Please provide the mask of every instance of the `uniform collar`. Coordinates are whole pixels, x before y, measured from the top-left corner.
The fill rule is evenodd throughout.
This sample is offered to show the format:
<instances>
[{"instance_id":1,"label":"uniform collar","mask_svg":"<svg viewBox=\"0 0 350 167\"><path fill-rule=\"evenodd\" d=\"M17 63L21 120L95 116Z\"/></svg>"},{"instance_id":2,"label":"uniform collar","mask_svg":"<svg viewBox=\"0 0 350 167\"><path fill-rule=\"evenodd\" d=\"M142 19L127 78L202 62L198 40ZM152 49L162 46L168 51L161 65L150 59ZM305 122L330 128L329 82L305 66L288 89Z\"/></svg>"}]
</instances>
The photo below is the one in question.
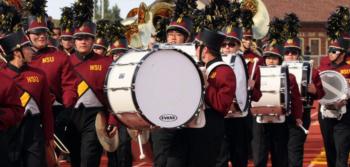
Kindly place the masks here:
<instances>
[{"instance_id":1,"label":"uniform collar","mask_svg":"<svg viewBox=\"0 0 350 167\"><path fill-rule=\"evenodd\" d=\"M10 63L7 63L7 67L11 70L17 73L20 73L24 71L24 70L27 66L26 62L23 66L22 66L19 68L15 66Z\"/></svg>"},{"instance_id":2,"label":"uniform collar","mask_svg":"<svg viewBox=\"0 0 350 167\"><path fill-rule=\"evenodd\" d=\"M49 47L45 47L43 48L36 51L35 52L33 48L33 50L35 53L35 55L39 55L44 53L48 51L50 48Z\"/></svg>"},{"instance_id":3,"label":"uniform collar","mask_svg":"<svg viewBox=\"0 0 350 167\"><path fill-rule=\"evenodd\" d=\"M210 61L206 64L206 68L207 68L214 63L220 61L222 61L221 55L220 57L217 57Z\"/></svg>"},{"instance_id":4,"label":"uniform collar","mask_svg":"<svg viewBox=\"0 0 350 167\"><path fill-rule=\"evenodd\" d=\"M330 62L330 66L333 68L337 68L347 64L345 61L343 61L339 64L335 64L337 63ZM344 57L344 59L345 59L345 58Z\"/></svg>"},{"instance_id":5,"label":"uniform collar","mask_svg":"<svg viewBox=\"0 0 350 167\"><path fill-rule=\"evenodd\" d=\"M93 58L94 53L92 50L90 53L84 56L80 55L80 53L78 52L76 52L76 55L79 60L84 61L90 59L92 56Z\"/></svg>"}]
</instances>

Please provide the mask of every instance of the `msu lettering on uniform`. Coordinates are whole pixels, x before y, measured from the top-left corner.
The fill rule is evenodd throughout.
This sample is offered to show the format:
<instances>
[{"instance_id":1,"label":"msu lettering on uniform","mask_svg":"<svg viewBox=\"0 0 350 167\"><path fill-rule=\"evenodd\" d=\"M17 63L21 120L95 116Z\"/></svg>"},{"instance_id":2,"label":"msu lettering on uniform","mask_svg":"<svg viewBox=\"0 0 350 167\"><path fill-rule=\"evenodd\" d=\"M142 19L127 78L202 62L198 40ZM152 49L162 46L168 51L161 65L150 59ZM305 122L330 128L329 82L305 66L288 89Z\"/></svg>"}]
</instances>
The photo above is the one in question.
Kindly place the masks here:
<instances>
[{"instance_id":1,"label":"msu lettering on uniform","mask_svg":"<svg viewBox=\"0 0 350 167\"><path fill-rule=\"evenodd\" d=\"M90 71L102 71L102 65L100 64L93 64L95 65L90 65Z\"/></svg>"},{"instance_id":2,"label":"msu lettering on uniform","mask_svg":"<svg viewBox=\"0 0 350 167\"><path fill-rule=\"evenodd\" d=\"M53 63L55 60L53 56L48 56L50 57L46 57L42 59L42 63Z\"/></svg>"},{"instance_id":3,"label":"msu lettering on uniform","mask_svg":"<svg viewBox=\"0 0 350 167\"><path fill-rule=\"evenodd\" d=\"M39 77L37 76L27 76L26 78L28 83L39 83Z\"/></svg>"}]
</instances>

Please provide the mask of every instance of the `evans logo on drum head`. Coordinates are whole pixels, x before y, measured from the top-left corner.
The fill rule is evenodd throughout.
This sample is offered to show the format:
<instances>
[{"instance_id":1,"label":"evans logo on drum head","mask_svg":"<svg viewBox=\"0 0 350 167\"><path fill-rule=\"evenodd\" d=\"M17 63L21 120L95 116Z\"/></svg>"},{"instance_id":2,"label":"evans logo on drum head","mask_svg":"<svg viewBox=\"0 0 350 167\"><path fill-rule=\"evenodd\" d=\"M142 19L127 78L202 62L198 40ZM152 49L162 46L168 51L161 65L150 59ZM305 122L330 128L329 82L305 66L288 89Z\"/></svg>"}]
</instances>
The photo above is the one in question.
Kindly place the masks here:
<instances>
[{"instance_id":1,"label":"evans logo on drum head","mask_svg":"<svg viewBox=\"0 0 350 167\"><path fill-rule=\"evenodd\" d=\"M164 122L172 122L177 120L177 116L172 114L164 114L160 116L159 119Z\"/></svg>"},{"instance_id":2,"label":"evans logo on drum head","mask_svg":"<svg viewBox=\"0 0 350 167\"><path fill-rule=\"evenodd\" d=\"M124 79L125 77L125 73L120 73L118 77L118 79Z\"/></svg>"}]
</instances>

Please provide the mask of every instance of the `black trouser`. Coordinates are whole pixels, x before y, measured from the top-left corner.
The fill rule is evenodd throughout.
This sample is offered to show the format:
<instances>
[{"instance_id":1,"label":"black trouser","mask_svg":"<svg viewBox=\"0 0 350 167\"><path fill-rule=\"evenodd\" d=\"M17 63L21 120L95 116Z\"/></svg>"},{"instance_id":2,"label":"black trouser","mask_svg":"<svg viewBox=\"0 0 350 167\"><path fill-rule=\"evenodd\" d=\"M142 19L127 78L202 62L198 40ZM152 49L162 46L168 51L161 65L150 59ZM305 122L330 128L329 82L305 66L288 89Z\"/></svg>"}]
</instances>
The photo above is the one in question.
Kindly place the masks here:
<instances>
[{"instance_id":1,"label":"black trouser","mask_svg":"<svg viewBox=\"0 0 350 167\"><path fill-rule=\"evenodd\" d=\"M175 129L157 129L152 131L151 132L152 147L153 153L153 166L156 167L165 167L167 163L167 159L169 155L169 152L174 142L178 143L182 142L180 140L184 135L180 133L184 133L183 130Z\"/></svg>"},{"instance_id":2,"label":"black trouser","mask_svg":"<svg viewBox=\"0 0 350 167\"><path fill-rule=\"evenodd\" d=\"M9 147L10 141L13 137L7 132L9 131L4 131L0 132L0 163L2 167L11 167L11 166L9 158Z\"/></svg>"},{"instance_id":3,"label":"black trouser","mask_svg":"<svg viewBox=\"0 0 350 167\"><path fill-rule=\"evenodd\" d=\"M62 141L64 145L70 141L67 141L66 136L67 124L68 126L69 119L72 113L72 111L68 109L66 109L61 105L56 105L58 106L53 106L52 109L54 117L55 122L54 125L54 131L56 136Z\"/></svg>"},{"instance_id":4,"label":"black trouser","mask_svg":"<svg viewBox=\"0 0 350 167\"><path fill-rule=\"evenodd\" d=\"M251 124L252 122L251 115L246 116L248 117L237 118L233 118L225 119L225 139L222 145L221 152L220 150L220 155L217 162L216 167L227 167L228 165L228 160L230 160L232 164L232 166L237 167L245 167L248 165L248 161L249 147L251 140Z\"/></svg>"},{"instance_id":5,"label":"black trouser","mask_svg":"<svg viewBox=\"0 0 350 167\"><path fill-rule=\"evenodd\" d=\"M303 130L298 126L297 126L295 121L289 121L288 124L289 133L288 148L288 166L291 167L303 167L304 145L307 136ZM310 115L311 108L304 108L303 117L302 119L304 128L309 129L311 120Z\"/></svg>"},{"instance_id":6,"label":"black trouser","mask_svg":"<svg viewBox=\"0 0 350 167\"><path fill-rule=\"evenodd\" d=\"M269 123L261 124L256 122L254 117L253 124L253 129L252 127L253 132L252 147L254 166L257 167L266 167L267 165L269 151L271 155L272 167L288 167L288 152L287 148L288 140L288 130L287 123Z\"/></svg>"},{"instance_id":7,"label":"black trouser","mask_svg":"<svg viewBox=\"0 0 350 167\"><path fill-rule=\"evenodd\" d=\"M343 116L341 120L337 120L336 118L322 118L322 115L319 111L319 121L322 135L324 143L326 154L328 167L348 167L348 160L350 148L350 117L349 108L347 108L347 113L343 115Z\"/></svg>"},{"instance_id":8,"label":"black trouser","mask_svg":"<svg viewBox=\"0 0 350 167\"><path fill-rule=\"evenodd\" d=\"M41 119L39 114L33 116L29 112L23 119L15 137L10 141L10 160L13 166L20 167L42 167L46 166L45 145L44 135L43 130L40 125L41 123Z\"/></svg>"},{"instance_id":9,"label":"black trouser","mask_svg":"<svg viewBox=\"0 0 350 167\"><path fill-rule=\"evenodd\" d=\"M98 167L100 163L100 158L103 150L98 140L95 127L95 122L97 113L102 109L80 107L80 108L73 111L72 112L71 120L68 126L67 131L67 139L68 141L67 146L70 151L71 163L73 167Z\"/></svg>"},{"instance_id":10,"label":"black trouser","mask_svg":"<svg viewBox=\"0 0 350 167\"><path fill-rule=\"evenodd\" d=\"M195 129L195 128L182 129L174 139L171 147L170 148L169 155L167 159L167 163L166 167L211 167L215 166L217 157L219 154L221 146L224 136L224 119L222 115L216 111L208 108L205 112L206 121L206 125L202 128Z\"/></svg>"},{"instance_id":11,"label":"black trouser","mask_svg":"<svg viewBox=\"0 0 350 167\"><path fill-rule=\"evenodd\" d=\"M123 125L122 125L118 128L119 134L119 144L118 149L114 152L109 152L107 153L108 157L108 166L111 167L131 167L132 165L132 160L131 143L131 139L127 131L127 128Z\"/></svg>"}]
</instances>

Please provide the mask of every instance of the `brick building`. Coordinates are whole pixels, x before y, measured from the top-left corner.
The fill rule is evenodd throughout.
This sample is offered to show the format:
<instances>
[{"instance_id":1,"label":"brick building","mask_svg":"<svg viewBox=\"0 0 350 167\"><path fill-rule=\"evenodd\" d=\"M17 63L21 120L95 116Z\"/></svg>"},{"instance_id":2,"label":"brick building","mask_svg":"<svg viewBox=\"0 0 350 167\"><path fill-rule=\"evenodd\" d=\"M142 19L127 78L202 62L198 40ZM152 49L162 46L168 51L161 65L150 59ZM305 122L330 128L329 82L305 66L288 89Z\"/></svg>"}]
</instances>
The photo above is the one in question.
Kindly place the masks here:
<instances>
[{"instance_id":1,"label":"brick building","mask_svg":"<svg viewBox=\"0 0 350 167\"><path fill-rule=\"evenodd\" d=\"M311 55L326 55L328 46L326 28L325 30L327 20L331 13L335 11L336 7L340 5L350 7L350 0L262 0L264 3L269 13L270 18L275 17L284 17L285 13L293 12L297 14L301 22L301 30L299 35L302 41L302 50L304 54L306 51L306 47L309 46L310 48Z\"/></svg>"}]
</instances>

